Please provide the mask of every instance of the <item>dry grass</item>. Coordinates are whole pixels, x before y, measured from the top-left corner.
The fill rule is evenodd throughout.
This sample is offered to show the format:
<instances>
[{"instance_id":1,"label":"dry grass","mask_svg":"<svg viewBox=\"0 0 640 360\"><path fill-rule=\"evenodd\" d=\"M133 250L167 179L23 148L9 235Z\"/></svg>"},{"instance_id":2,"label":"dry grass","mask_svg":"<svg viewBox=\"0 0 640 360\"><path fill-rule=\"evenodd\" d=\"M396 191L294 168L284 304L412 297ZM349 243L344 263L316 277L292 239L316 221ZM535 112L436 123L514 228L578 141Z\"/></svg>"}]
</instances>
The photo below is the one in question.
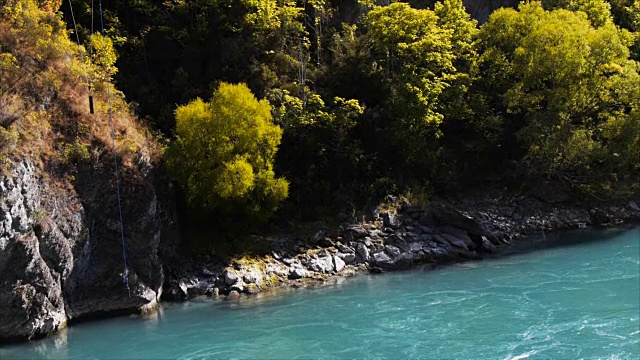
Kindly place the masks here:
<instances>
[{"instance_id":1,"label":"dry grass","mask_svg":"<svg viewBox=\"0 0 640 360\"><path fill-rule=\"evenodd\" d=\"M0 1L0 6L8 5L24 9L19 14L19 20L5 13L0 13L0 55L4 54L7 59L0 71L0 125L6 134L18 133L18 140L14 143L0 141L0 162L3 169L10 168L12 163L26 157L43 167L53 163L70 168L79 161L99 161L101 154L113 151L109 110L111 105L115 138L115 149L123 166L138 169L150 166L161 156L161 149L147 129L132 114L122 94L109 84L93 83L96 89L93 93L95 114L89 112L89 87L86 80L103 70L90 63L81 63L79 54L85 50L68 40L64 23L49 12L36 7L33 0ZM43 47L43 43L53 43L57 45ZM111 96L107 96L107 87L110 87ZM19 24L26 24L24 29L20 28Z\"/></svg>"}]
</instances>

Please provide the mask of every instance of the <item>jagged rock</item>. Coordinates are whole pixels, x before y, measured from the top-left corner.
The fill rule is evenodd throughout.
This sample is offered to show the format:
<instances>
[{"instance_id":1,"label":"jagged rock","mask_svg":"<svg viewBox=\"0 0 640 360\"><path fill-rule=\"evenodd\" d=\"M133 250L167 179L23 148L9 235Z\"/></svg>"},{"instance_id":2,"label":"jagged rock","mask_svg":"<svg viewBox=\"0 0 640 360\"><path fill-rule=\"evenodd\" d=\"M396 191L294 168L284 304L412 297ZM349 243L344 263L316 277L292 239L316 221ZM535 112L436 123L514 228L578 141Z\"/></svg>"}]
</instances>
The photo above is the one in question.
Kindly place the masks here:
<instances>
[{"instance_id":1,"label":"jagged rock","mask_svg":"<svg viewBox=\"0 0 640 360\"><path fill-rule=\"evenodd\" d=\"M371 247L372 245L372 239L370 237L366 237L362 240L362 244L363 244L367 247Z\"/></svg>"},{"instance_id":2,"label":"jagged rock","mask_svg":"<svg viewBox=\"0 0 640 360\"><path fill-rule=\"evenodd\" d=\"M365 237L369 235L367 231L363 226L359 225L350 225L346 230L344 235L347 240L352 241L360 239Z\"/></svg>"},{"instance_id":3,"label":"jagged rock","mask_svg":"<svg viewBox=\"0 0 640 360\"><path fill-rule=\"evenodd\" d=\"M362 259L365 262L369 262L370 258L369 248L362 243L361 243L359 244L358 244L356 249L358 254Z\"/></svg>"},{"instance_id":4,"label":"jagged rock","mask_svg":"<svg viewBox=\"0 0 640 360\"><path fill-rule=\"evenodd\" d=\"M111 170L107 166L94 169L78 168L74 187L60 186L39 168L26 160L17 163L0 178L0 286L0 341L32 339L62 329L68 320L99 313L114 311L134 311L155 306L160 296L164 277L158 254L171 248L169 242L164 242L176 220L167 217L165 202L152 186L161 175L149 168L146 178L132 176L132 169L124 169L121 179L123 214L127 224L127 235L125 242L128 259L128 275L131 297L123 283L124 265L119 223ZM176 297L186 296L176 281L174 288Z\"/></svg>"},{"instance_id":5,"label":"jagged rock","mask_svg":"<svg viewBox=\"0 0 640 360\"><path fill-rule=\"evenodd\" d=\"M372 259L373 264L384 269L390 269L394 267L394 262L392 258L390 256L383 252L377 252L379 253L374 253Z\"/></svg>"},{"instance_id":6,"label":"jagged rock","mask_svg":"<svg viewBox=\"0 0 640 360\"><path fill-rule=\"evenodd\" d=\"M406 269L410 268L413 264L414 258L413 254L408 252L406 252L401 254L396 258L394 259L395 265L395 269Z\"/></svg>"},{"instance_id":7,"label":"jagged rock","mask_svg":"<svg viewBox=\"0 0 640 360\"><path fill-rule=\"evenodd\" d=\"M327 273L333 271L334 269L332 256L328 256L321 258L317 259L313 259L310 261L308 266L309 270L317 272Z\"/></svg>"},{"instance_id":8,"label":"jagged rock","mask_svg":"<svg viewBox=\"0 0 640 360\"><path fill-rule=\"evenodd\" d=\"M255 284L260 285L261 279L262 277L260 273L256 271L253 270L248 272L243 275L243 281L248 284Z\"/></svg>"},{"instance_id":9,"label":"jagged rock","mask_svg":"<svg viewBox=\"0 0 640 360\"><path fill-rule=\"evenodd\" d=\"M239 279L240 278L236 272L232 270L228 269L226 269L224 273L224 275L225 283L228 285L232 285L236 283Z\"/></svg>"},{"instance_id":10,"label":"jagged rock","mask_svg":"<svg viewBox=\"0 0 640 360\"><path fill-rule=\"evenodd\" d=\"M293 280L302 278L306 275L306 271L300 267L292 267L288 275L288 278Z\"/></svg>"},{"instance_id":11,"label":"jagged rock","mask_svg":"<svg viewBox=\"0 0 640 360\"><path fill-rule=\"evenodd\" d=\"M400 249L394 246L390 245L386 245L385 248L385 252L391 256L391 257L395 257L399 256L401 252Z\"/></svg>"},{"instance_id":12,"label":"jagged rock","mask_svg":"<svg viewBox=\"0 0 640 360\"><path fill-rule=\"evenodd\" d=\"M342 244L338 244L337 246L339 251L343 253L353 253L355 252L353 248L346 246Z\"/></svg>"},{"instance_id":13,"label":"jagged rock","mask_svg":"<svg viewBox=\"0 0 640 360\"><path fill-rule=\"evenodd\" d=\"M469 249L469 245L473 244L469 238L468 242L465 240L449 234L441 234L441 236L445 238L451 245L467 250Z\"/></svg>"},{"instance_id":14,"label":"jagged rock","mask_svg":"<svg viewBox=\"0 0 640 360\"><path fill-rule=\"evenodd\" d=\"M236 291L240 293L244 291L245 285L242 279L238 279L230 288L232 291Z\"/></svg>"},{"instance_id":15,"label":"jagged rock","mask_svg":"<svg viewBox=\"0 0 640 360\"><path fill-rule=\"evenodd\" d=\"M351 264L355 261L355 257L356 257L354 253L341 253L339 255L346 264Z\"/></svg>"},{"instance_id":16,"label":"jagged rock","mask_svg":"<svg viewBox=\"0 0 640 360\"><path fill-rule=\"evenodd\" d=\"M638 205L634 200L630 200L629 204L628 205L631 210L636 211L640 211L640 207Z\"/></svg>"},{"instance_id":17,"label":"jagged rock","mask_svg":"<svg viewBox=\"0 0 640 360\"><path fill-rule=\"evenodd\" d=\"M436 234L432 239L433 239L435 243L437 243L446 247L448 247L452 245L449 241L440 234ZM439 245L438 247L440 247Z\"/></svg>"},{"instance_id":18,"label":"jagged rock","mask_svg":"<svg viewBox=\"0 0 640 360\"><path fill-rule=\"evenodd\" d=\"M387 228L395 229L395 228L399 227L400 223L398 219L395 214L392 213L387 211L382 213L383 222L383 226Z\"/></svg>"},{"instance_id":19,"label":"jagged rock","mask_svg":"<svg viewBox=\"0 0 640 360\"><path fill-rule=\"evenodd\" d=\"M451 207L439 205L440 206L434 206L430 211L432 217L442 226L446 226L450 228L457 228L477 236L485 236L490 239L493 235L487 231L477 222L472 218Z\"/></svg>"},{"instance_id":20,"label":"jagged rock","mask_svg":"<svg viewBox=\"0 0 640 360\"><path fill-rule=\"evenodd\" d=\"M202 280L188 287L187 293L187 297L190 298L206 295L212 292L212 290L215 286L215 282L213 282L206 280Z\"/></svg>"},{"instance_id":21,"label":"jagged rock","mask_svg":"<svg viewBox=\"0 0 640 360\"><path fill-rule=\"evenodd\" d=\"M482 240L482 249L487 252L492 253L496 252L497 251L497 247L485 237L483 235Z\"/></svg>"},{"instance_id":22,"label":"jagged rock","mask_svg":"<svg viewBox=\"0 0 640 360\"><path fill-rule=\"evenodd\" d=\"M409 251L413 252L417 252L423 249L424 243L417 242L413 242L409 244Z\"/></svg>"},{"instance_id":23,"label":"jagged rock","mask_svg":"<svg viewBox=\"0 0 640 360\"><path fill-rule=\"evenodd\" d=\"M345 263L339 256L335 256L333 257L334 263L334 267L336 272L339 272L343 270L346 264Z\"/></svg>"},{"instance_id":24,"label":"jagged rock","mask_svg":"<svg viewBox=\"0 0 640 360\"><path fill-rule=\"evenodd\" d=\"M285 265L278 263L268 262L265 270L263 270L263 274L276 274L278 277L285 278L287 277L289 272L289 268Z\"/></svg>"}]
</instances>

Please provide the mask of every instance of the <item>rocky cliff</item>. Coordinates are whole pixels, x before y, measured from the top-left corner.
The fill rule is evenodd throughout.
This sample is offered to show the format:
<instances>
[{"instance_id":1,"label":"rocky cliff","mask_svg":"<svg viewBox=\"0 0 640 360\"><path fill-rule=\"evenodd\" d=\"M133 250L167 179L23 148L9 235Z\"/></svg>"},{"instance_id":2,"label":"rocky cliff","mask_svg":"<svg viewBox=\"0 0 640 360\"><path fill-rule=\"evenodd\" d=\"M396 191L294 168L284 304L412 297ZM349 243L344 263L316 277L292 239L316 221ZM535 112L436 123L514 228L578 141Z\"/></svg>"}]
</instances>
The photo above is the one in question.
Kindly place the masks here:
<instances>
[{"instance_id":1,"label":"rocky cliff","mask_svg":"<svg viewBox=\"0 0 640 360\"><path fill-rule=\"evenodd\" d=\"M110 312L129 312L144 311L155 306L161 294L164 277L159 253L176 239L170 202L158 196L152 184L158 175L151 172L138 180L125 177L123 184L125 231L125 242L129 265L130 293L123 283L124 264L115 192L106 170L97 170L91 175L81 175L74 186L65 187L55 183L48 175L27 160L22 160L11 172L0 177L0 295L0 341L30 339L56 331L66 325L67 321Z\"/></svg>"},{"instance_id":2,"label":"rocky cliff","mask_svg":"<svg viewBox=\"0 0 640 360\"><path fill-rule=\"evenodd\" d=\"M66 27L50 7L31 0L10 0L0 13L0 170L0 331L0 341L32 339L55 331L65 326L68 321L106 313L144 311L152 308L160 297L164 280L161 251L170 251L177 238L172 196L159 162L160 152L154 140L132 114L122 95L105 79L103 68L86 60L84 49L69 40ZM114 169L114 151L118 158L122 192L125 245L128 257L130 292L123 283L124 264ZM89 93L95 101L95 113L89 112Z\"/></svg>"}]
</instances>

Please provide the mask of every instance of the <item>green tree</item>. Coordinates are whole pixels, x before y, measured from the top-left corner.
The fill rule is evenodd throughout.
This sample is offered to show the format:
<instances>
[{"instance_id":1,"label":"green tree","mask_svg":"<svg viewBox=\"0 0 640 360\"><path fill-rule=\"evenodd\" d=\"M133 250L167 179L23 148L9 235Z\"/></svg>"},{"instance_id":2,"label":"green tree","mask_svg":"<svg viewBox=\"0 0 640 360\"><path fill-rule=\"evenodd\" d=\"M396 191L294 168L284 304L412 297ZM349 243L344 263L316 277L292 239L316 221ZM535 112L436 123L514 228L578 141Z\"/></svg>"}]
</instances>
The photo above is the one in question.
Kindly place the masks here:
<instances>
[{"instance_id":1,"label":"green tree","mask_svg":"<svg viewBox=\"0 0 640 360\"><path fill-rule=\"evenodd\" d=\"M282 178L276 178L273 168L273 162L283 131L273 123L270 104L265 100L258 101L245 84L234 85L222 82L209 104L197 99L186 105L178 107L176 111L176 138L170 147L167 156L167 163L174 177L183 188L191 205L227 214L245 214L263 219L270 215L288 195L288 182Z\"/></svg>"},{"instance_id":2,"label":"green tree","mask_svg":"<svg viewBox=\"0 0 640 360\"><path fill-rule=\"evenodd\" d=\"M274 113L276 120L284 129L282 148L287 150L278 154L278 167L297 187L294 202L328 205L326 201L335 197L337 190L352 187L359 176L359 158L361 151L359 145L352 132L364 110L358 101L336 97L327 105L318 94L312 93L306 95L306 100L291 95L286 91L274 90L269 97L274 106Z\"/></svg>"},{"instance_id":3,"label":"green tree","mask_svg":"<svg viewBox=\"0 0 640 360\"><path fill-rule=\"evenodd\" d=\"M563 10L545 11L539 2L520 5L519 10L497 10L482 29L483 56L481 61L487 70L486 76L492 77L490 91L498 90L503 102L505 116L512 125L508 127L510 134L516 134L523 147L529 170L563 179L574 185L584 185L596 182L605 183L628 177L637 177L638 157L634 147L637 142L637 89L640 85L636 63L629 60L628 33L617 29L611 22L595 27L584 12ZM628 132L623 136L622 127Z\"/></svg>"},{"instance_id":4,"label":"green tree","mask_svg":"<svg viewBox=\"0 0 640 360\"><path fill-rule=\"evenodd\" d=\"M415 9L404 3L395 3L388 6L376 8L368 13L365 19L366 42L370 49L371 76L378 79L380 88L384 89L385 95L380 126L382 132L390 134L391 138L409 164L425 166L433 154L433 146L439 133L438 128L444 118L440 98L457 74L453 63L456 57L452 50L452 37L454 30L440 26L438 17L433 11Z\"/></svg>"},{"instance_id":5,"label":"green tree","mask_svg":"<svg viewBox=\"0 0 640 360\"><path fill-rule=\"evenodd\" d=\"M613 18L611 12L611 5L609 1L601 0L543 0L544 7L548 10L561 9L565 9L573 11L580 11L585 13L593 26L597 28L613 22Z\"/></svg>"}]
</instances>

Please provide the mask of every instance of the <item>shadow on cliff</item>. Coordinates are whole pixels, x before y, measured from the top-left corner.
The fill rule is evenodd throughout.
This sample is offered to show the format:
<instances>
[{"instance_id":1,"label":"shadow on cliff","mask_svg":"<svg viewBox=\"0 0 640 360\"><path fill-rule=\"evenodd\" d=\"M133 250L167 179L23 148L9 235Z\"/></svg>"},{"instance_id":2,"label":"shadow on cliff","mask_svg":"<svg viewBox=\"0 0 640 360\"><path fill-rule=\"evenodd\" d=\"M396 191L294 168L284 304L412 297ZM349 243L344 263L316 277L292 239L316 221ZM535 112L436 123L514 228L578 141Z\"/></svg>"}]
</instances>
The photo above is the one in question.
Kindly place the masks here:
<instances>
[{"instance_id":1,"label":"shadow on cliff","mask_svg":"<svg viewBox=\"0 0 640 360\"><path fill-rule=\"evenodd\" d=\"M120 188L124 243L123 249L113 153L105 144L93 142L92 149L101 149L101 154L89 162L78 163L74 170L72 183L83 205L88 232L83 245L75 247L73 271L64 285L66 311L70 320L87 317L96 317L151 310L161 295L164 278L162 258L169 258L178 246L179 238L174 193L171 189L162 163L153 164L142 156L137 156L134 164L119 163ZM125 283L125 260L127 265L129 290Z\"/></svg>"}]
</instances>

